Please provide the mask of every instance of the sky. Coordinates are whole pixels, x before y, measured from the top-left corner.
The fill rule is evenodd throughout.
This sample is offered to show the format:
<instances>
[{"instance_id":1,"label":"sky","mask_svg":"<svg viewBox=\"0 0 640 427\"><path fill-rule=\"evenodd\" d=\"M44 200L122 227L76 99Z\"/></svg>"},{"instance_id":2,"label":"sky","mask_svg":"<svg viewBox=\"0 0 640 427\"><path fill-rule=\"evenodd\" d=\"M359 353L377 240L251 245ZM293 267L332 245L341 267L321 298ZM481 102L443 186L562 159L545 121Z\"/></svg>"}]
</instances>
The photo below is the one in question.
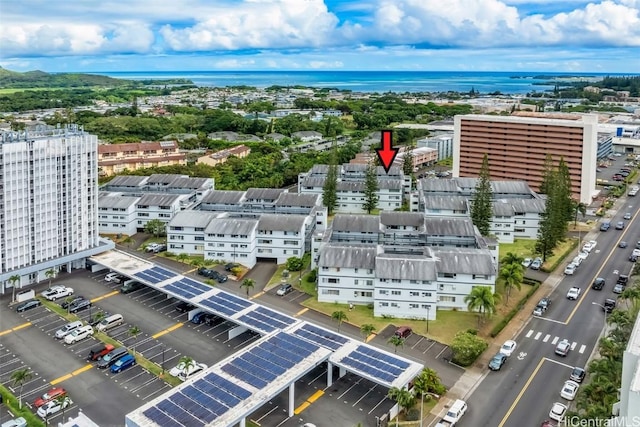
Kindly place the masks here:
<instances>
[{"instance_id":1,"label":"sky","mask_svg":"<svg viewBox=\"0 0 640 427\"><path fill-rule=\"evenodd\" d=\"M0 66L15 71L41 70L49 72L303 70L526 71L640 73L640 0L227 0L19 0L0 3Z\"/></svg>"}]
</instances>

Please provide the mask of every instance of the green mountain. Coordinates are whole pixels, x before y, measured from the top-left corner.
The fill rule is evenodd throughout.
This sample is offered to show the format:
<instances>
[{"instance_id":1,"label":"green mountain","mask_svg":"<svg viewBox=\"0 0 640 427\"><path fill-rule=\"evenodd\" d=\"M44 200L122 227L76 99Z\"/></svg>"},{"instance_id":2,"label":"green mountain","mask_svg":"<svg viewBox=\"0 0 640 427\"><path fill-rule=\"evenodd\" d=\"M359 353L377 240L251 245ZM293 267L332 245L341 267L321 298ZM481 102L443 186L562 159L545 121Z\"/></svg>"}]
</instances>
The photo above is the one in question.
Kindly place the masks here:
<instances>
[{"instance_id":1,"label":"green mountain","mask_svg":"<svg viewBox=\"0 0 640 427\"><path fill-rule=\"evenodd\" d=\"M0 88L18 88L22 89L35 88L69 88L104 87L112 87L132 85L133 82L129 80L117 79L105 76L91 74L71 73L57 73L51 74L39 70L24 72L17 72L5 69L0 66Z\"/></svg>"}]
</instances>

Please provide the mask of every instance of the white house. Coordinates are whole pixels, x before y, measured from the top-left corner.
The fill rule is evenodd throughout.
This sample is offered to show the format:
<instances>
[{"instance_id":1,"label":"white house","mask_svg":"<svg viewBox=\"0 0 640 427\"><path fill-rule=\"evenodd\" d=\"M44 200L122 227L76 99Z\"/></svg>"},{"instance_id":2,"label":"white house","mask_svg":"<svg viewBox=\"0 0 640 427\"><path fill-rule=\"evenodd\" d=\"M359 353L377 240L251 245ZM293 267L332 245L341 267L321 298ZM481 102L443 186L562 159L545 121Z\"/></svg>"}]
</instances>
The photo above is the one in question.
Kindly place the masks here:
<instances>
[{"instance_id":1,"label":"white house","mask_svg":"<svg viewBox=\"0 0 640 427\"><path fill-rule=\"evenodd\" d=\"M275 259L278 264L285 263L288 258L293 257L302 257L306 249L307 236L310 239L315 221L313 217L302 215L285 215L265 214L260 216L257 228L257 259Z\"/></svg>"},{"instance_id":2,"label":"white house","mask_svg":"<svg viewBox=\"0 0 640 427\"><path fill-rule=\"evenodd\" d=\"M368 304L373 301L376 261L376 257L379 250L377 245L347 245L333 244L321 249L319 263L318 298L319 302L335 302L345 304Z\"/></svg>"},{"instance_id":3,"label":"white house","mask_svg":"<svg viewBox=\"0 0 640 427\"><path fill-rule=\"evenodd\" d=\"M202 254L205 249L205 231L208 225L216 215L208 212L188 210L186 211L178 212L167 226L167 239L168 251L177 254L183 253L188 254Z\"/></svg>"},{"instance_id":4,"label":"white house","mask_svg":"<svg viewBox=\"0 0 640 427\"><path fill-rule=\"evenodd\" d=\"M135 206L137 217L136 226L138 230L143 230L147 223L152 220L160 220L166 224L170 222L174 215L181 210L181 201L186 196L175 194L146 194L139 198Z\"/></svg>"},{"instance_id":5,"label":"white house","mask_svg":"<svg viewBox=\"0 0 640 427\"><path fill-rule=\"evenodd\" d=\"M210 221L205 230L205 238L206 244L205 259L221 260L225 262L236 262L251 268L256 264L257 252L257 232L259 220L255 219L241 218L232 218L225 216L221 216Z\"/></svg>"},{"instance_id":6,"label":"white house","mask_svg":"<svg viewBox=\"0 0 640 427\"><path fill-rule=\"evenodd\" d=\"M137 233L137 218L136 205L140 197L128 195L125 193L119 193L99 192L98 207L98 222L99 232L103 234L121 234L131 236Z\"/></svg>"}]
</instances>

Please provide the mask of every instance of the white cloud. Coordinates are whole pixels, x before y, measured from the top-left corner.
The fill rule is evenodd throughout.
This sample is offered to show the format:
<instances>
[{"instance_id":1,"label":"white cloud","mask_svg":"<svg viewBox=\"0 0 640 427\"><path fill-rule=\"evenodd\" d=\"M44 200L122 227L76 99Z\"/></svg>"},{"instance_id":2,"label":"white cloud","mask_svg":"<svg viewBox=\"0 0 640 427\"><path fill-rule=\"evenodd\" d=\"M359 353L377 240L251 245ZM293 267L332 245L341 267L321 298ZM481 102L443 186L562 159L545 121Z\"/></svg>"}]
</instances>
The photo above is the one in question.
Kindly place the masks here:
<instances>
[{"instance_id":1,"label":"white cloud","mask_svg":"<svg viewBox=\"0 0 640 427\"><path fill-rule=\"evenodd\" d=\"M336 69L343 68L344 65L342 61L320 61L314 60L309 62L309 64L310 68L315 69Z\"/></svg>"},{"instance_id":2,"label":"white cloud","mask_svg":"<svg viewBox=\"0 0 640 427\"><path fill-rule=\"evenodd\" d=\"M242 68L256 64L254 60L241 60L233 58L231 59L227 59L218 61L213 64L214 68L231 69L235 69Z\"/></svg>"}]
</instances>

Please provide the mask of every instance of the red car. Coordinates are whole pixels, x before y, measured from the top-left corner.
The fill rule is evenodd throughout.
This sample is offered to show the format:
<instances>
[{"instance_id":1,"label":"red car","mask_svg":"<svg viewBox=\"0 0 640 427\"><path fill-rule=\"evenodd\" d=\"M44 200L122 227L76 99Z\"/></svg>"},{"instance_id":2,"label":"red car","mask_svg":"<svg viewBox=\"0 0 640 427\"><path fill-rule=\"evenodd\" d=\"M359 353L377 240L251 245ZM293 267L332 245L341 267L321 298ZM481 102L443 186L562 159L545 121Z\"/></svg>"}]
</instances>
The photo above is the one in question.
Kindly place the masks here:
<instances>
[{"instance_id":1,"label":"red car","mask_svg":"<svg viewBox=\"0 0 640 427\"><path fill-rule=\"evenodd\" d=\"M67 393L65 389L60 387L55 387L57 388L53 388L35 400L34 405L37 409L38 408L47 403L55 399L60 396L64 396Z\"/></svg>"}]
</instances>

